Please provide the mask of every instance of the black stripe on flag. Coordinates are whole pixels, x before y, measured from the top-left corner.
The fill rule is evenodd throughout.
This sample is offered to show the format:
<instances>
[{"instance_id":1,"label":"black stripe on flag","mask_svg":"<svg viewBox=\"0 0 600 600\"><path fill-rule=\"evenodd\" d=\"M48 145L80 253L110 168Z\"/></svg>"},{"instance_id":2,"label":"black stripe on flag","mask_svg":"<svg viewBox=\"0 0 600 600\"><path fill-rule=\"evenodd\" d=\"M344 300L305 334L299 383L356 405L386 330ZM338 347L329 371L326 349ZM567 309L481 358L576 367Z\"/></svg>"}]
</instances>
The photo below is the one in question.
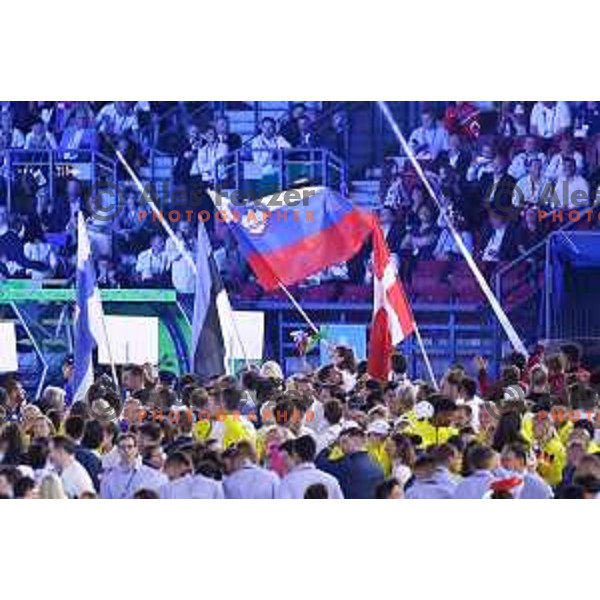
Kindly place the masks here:
<instances>
[{"instance_id":1,"label":"black stripe on flag","mask_svg":"<svg viewBox=\"0 0 600 600\"><path fill-rule=\"evenodd\" d=\"M219 315L217 301L220 294L226 294L225 289L212 252L211 246L203 223L199 223L196 265L196 284L192 330L192 342L191 363L193 372L201 377L206 379L222 375L226 372L225 365L225 346L223 332Z\"/></svg>"}]
</instances>

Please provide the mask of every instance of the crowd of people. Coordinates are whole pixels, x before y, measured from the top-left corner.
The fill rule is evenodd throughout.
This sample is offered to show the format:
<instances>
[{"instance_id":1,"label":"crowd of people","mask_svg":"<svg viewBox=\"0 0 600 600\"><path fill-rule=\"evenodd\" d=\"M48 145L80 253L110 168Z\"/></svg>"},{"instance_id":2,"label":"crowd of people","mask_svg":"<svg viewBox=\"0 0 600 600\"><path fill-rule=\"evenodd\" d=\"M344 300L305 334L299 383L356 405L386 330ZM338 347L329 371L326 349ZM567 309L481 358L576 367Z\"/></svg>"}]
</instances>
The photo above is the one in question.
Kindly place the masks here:
<instances>
[{"instance_id":1,"label":"crowd of people","mask_svg":"<svg viewBox=\"0 0 600 600\"><path fill-rule=\"evenodd\" d=\"M541 242L551 230L565 224L568 209L594 207L599 178L600 107L594 102L479 103L459 102L447 105L442 112L432 105L422 105L421 124L408 135L409 143L467 249L491 271L498 262L511 261ZM172 286L181 294L193 291L193 273L154 219L140 217L140 209L148 209L135 187L125 184L116 196L113 189L91 198L91 190L71 175L57 180L52 200L48 180L40 170L26 169L20 172L8 213L5 202L0 202L0 278L67 279L73 276L74 234L77 212L82 209L88 218L91 241L102 285L113 287ZM263 117L258 133L246 142L232 129L224 112L204 126L181 118L174 131L186 131L171 137L166 149L176 157L173 170L173 206L215 213L206 191L219 179L231 188L230 153L241 149L267 179L279 165L279 151L306 151L325 147L348 156L347 117L343 110L335 111L327 129L314 127L315 115L302 103L296 103L281 121ZM79 150L121 150L135 168L139 167L160 138L161 116L173 108L167 104L142 102L81 103L72 102L2 103L0 158L5 148ZM424 261L460 262L463 258L446 221L429 197L407 158L399 155L384 162L378 200L373 208L378 212L390 249L408 286L418 264ZM212 218L206 223L220 269L230 289L237 294L252 278L229 232ZM370 281L369 247L365 247L355 258L313 276L305 286L331 282L361 285ZM177 233L189 251L195 252L196 221L176 224ZM97 218L95 206L117 206L113 218ZM4 160L0 168L4 177L15 177Z\"/></svg>"},{"instance_id":2,"label":"crowd of people","mask_svg":"<svg viewBox=\"0 0 600 600\"><path fill-rule=\"evenodd\" d=\"M336 345L326 366L284 378L281 368L273 361L229 375L202 380L191 374L158 373L152 365L129 365L122 370L118 387L109 375L99 373L83 397L72 397L73 360L64 361L64 386L46 388L38 402L29 401L16 375L4 376L0 390L0 498L105 499L221 499L567 499L600 497L600 439L598 423L600 372L586 370L578 346L567 344L551 353L539 344L529 358L514 352L505 359L499 380L492 380L484 357L475 358L472 377L465 365L453 364L437 383L409 379L404 355L394 354L390 377L384 382L368 377L365 363L356 361L352 349Z\"/></svg>"},{"instance_id":3,"label":"crowd of people","mask_svg":"<svg viewBox=\"0 0 600 600\"><path fill-rule=\"evenodd\" d=\"M89 184L69 173L50 182L49 174L35 165L35 151L55 150L67 155L85 151L100 151L111 157L118 149L137 171L148 158L149 153L163 138L159 135L163 121L171 123L173 136L165 136L163 150L174 155L170 204L179 209L192 209L196 214L208 209L212 217L206 224L219 266L226 279L234 285L249 279L249 272L240 259L235 244L225 227L216 227L213 205L205 190L215 187L219 167L224 173L223 178L231 178L226 169L231 153L243 147L239 133L232 132L225 114L217 115L204 127L166 103L116 102L106 103L48 102L9 102L1 105L0 184L0 279L17 278L70 280L74 273L77 214L80 210L85 214L101 287L173 287L181 294L191 293L194 288L193 273L157 220L140 216L151 211L131 181L115 189L111 182L97 182L98 190L94 195ZM268 175L278 163L278 150L295 149L304 151L321 147L322 140L313 127L315 116L304 103L296 103L284 118L277 120L267 116L261 120L260 130L245 146L248 159ZM176 227L178 236L189 251L195 252L197 219L182 219ZM5 150L30 150L32 167L10 165ZM333 116L329 141L336 149L344 128L344 120L337 111ZM174 124L164 116L172 113L176 116ZM7 185L12 185L9 211ZM90 155L82 155L77 161L90 161Z\"/></svg>"},{"instance_id":4,"label":"crowd of people","mask_svg":"<svg viewBox=\"0 0 600 600\"><path fill-rule=\"evenodd\" d=\"M505 102L500 104L460 102L451 104L442 112L427 104L422 107L421 124L410 133L408 144L421 164L464 244L477 259L489 264L514 260L542 241L551 231L567 223L569 210L594 210L600 174L599 166L600 106L597 102ZM406 157L397 157L386 161L381 182L382 221L386 226L388 243L401 262L410 264L426 260L446 261L463 260L460 250L449 233L448 224L429 197Z\"/></svg>"}]
</instances>

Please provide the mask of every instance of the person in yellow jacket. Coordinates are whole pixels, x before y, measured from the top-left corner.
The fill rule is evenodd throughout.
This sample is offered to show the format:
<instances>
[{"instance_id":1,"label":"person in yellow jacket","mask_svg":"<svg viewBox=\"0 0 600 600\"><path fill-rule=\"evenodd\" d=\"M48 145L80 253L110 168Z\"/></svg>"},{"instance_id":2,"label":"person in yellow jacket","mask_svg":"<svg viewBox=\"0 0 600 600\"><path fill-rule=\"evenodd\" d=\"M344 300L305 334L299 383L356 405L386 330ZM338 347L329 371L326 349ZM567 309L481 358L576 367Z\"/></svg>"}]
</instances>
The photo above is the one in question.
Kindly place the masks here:
<instances>
[{"instance_id":1,"label":"person in yellow jacket","mask_svg":"<svg viewBox=\"0 0 600 600\"><path fill-rule=\"evenodd\" d=\"M521 431L526 440L530 442L537 458L537 473L551 486L556 486L561 482L564 468L566 464L566 449L558 434L549 414L542 412L536 414L528 415L524 418Z\"/></svg>"},{"instance_id":2,"label":"person in yellow jacket","mask_svg":"<svg viewBox=\"0 0 600 600\"><path fill-rule=\"evenodd\" d=\"M445 443L454 436L458 435L459 431L452 424L456 408L455 403L447 398L443 397L438 397L435 408L429 401L422 401L415 405L415 409L416 421L407 428L405 432L410 435L417 435L422 439L420 447L424 448Z\"/></svg>"},{"instance_id":3,"label":"person in yellow jacket","mask_svg":"<svg viewBox=\"0 0 600 600\"><path fill-rule=\"evenodd\" d=\"M388 453L386 441L390 431L390 426L385 420L377 419L368 425L367 430L367 438L366 447L367 451L371 457L382 469L386 478L391 476L393 463L392 459Z\"/></svg>"}]
</instances>

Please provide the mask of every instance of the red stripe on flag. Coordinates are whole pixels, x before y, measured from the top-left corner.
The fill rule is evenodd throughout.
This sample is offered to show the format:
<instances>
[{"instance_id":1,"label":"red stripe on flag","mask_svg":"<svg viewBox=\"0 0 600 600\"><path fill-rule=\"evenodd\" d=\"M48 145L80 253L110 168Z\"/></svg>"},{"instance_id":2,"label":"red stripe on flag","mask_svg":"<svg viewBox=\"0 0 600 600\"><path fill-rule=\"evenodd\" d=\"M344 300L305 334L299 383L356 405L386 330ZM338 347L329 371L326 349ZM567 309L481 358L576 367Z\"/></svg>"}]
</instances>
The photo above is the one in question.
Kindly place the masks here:
<instances>
[{"instance_id":1,"label":"red stripe on flag","mask_svg":"<svg viewBox=\"0 0 600 600\"><path fill-rule=\"evenodd\" d=\"M374 317L370 335L368 361L368 372L370 376L376 379L386 381L391 368L391 357L393 349L388 319L387 311L382 307L377 312Z\"/></svg>"},{"instance_id":2,"label":"red stripe on flag","mask_svg":"<svg viewBox=\"0 0 600 600\"><path fill-rule=\"evenodd\" d=\"M288 286L299 282L329 266L348 260L358 252L373 228L373 220L370 214L355 209L331 226L275 252L264 254L253 253L247 259L260 284L267 290L274 290L280 282Z\"/></svg>"}]
</instances>

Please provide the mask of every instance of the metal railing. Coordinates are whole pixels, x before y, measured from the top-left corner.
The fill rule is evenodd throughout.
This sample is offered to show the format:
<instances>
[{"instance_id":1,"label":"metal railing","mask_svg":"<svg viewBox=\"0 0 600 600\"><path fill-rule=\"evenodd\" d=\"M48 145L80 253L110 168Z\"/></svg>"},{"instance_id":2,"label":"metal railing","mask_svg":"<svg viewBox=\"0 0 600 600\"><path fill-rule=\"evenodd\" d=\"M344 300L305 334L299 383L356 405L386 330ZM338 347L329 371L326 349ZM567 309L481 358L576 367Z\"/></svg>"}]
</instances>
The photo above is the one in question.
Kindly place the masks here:
<instances>
[{"instance_id":1,"label":"metal railing","mask_svg":"<svg viewBox=\"0 0 600 600\"><path fill-rule=\"evenodd\" d=\"M569 220L558 228L548 232L547 236L516 259L500 268L494 275L494 284L496 295L508 316L524 339L525 343L531 343L544 337L547 331L547 296L548 292L547 283L547 247L548 241L552 235L560 235L585 223L585 218ZM591 209L582 207L578 212L582 215Z\"/></svg>"},{"instance_id":2,"label":"metal railing","mask_svg":"<svg viewBox=\"0 0 600 600\"><path fill-rule=\"evenodd\" d=\"M99 183L114 185L116 190L117 178L116 164L114 160L99 152L87 150L33 150L11 149L4 151L4 170L3 175L6 182L7 205L10 210L14 198L15 188L21 178L31 176L38 187L47 187L50 201L54 200L56 192L56 180L60 179L75 178L80 182L87 183L90 187L91 194L95 196Z\"/></svg>"},{"instance_id":3,"label":"metal railing","mask_svg":"<svg viewBox=\"0 0 600 600\"><path fill-rule=\"evenodd\" d=\"M216 164L216 187L220 190L235 188L242 197L255 198L301 185L320 185L337 189L341 188L346 178L346 167L344 161L328 150L320 148L295 148L272 150L251 150L247 148L242 148L224 156Z\"/></svg>"}]
</instances>

